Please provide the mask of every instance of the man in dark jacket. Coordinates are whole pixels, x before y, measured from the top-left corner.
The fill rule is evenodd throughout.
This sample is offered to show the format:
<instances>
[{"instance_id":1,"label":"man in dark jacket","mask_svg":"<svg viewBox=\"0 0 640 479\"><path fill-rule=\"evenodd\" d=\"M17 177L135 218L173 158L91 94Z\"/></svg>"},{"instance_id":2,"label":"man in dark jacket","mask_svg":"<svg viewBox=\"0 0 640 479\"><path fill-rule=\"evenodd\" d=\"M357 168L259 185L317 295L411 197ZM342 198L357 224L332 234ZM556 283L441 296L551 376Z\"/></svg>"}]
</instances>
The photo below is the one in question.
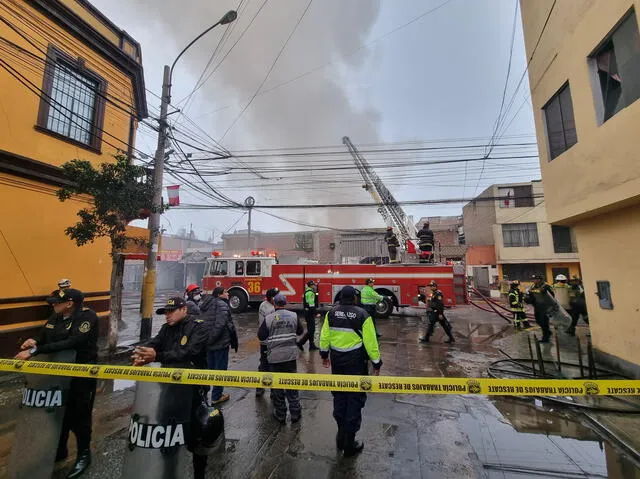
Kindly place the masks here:
<instances>
[{"instance_id":1,"label":"man in dark jacket","mask_svg":"<svg viewBox=\"0 0 640 479\"><path fill-rule=\"evenodd\" d=\"M426 333L424 337L419 338L419 341L425 343L429 341L434 332L436 323L441 325L448 337L448 339L444 342L449 343L455 342L451 325L445 316L444 313L445 306L443 293L438 288L438 284L434 281L430 282L431 293L425 299L422 295L420 299L427 301L427 313L428 325Z\"/></svg>"},{"instance_id":2,"label":"man in dark jacket","mask_svg":"<svg viewBox=\"0 0 640 479\"><path fill-rule=\"evenodd\" d=\"M551 331L549 324L548 310L553 306L553 299L555 296L553 289L548 283L546 283L541 275L533 275L533 284L528 290L524 298L525 302L534 306L534 314L536 323L540 326L542 333L541 343L547 343L550 341Z\"/></svg>"},{"instance_id":3,"label":"man in dark jacket","mask_svg":"<svg viewBox=\"0 0 640 479\"><path fill-rule=\"evenodd\" d=\"M228 370L229 348L231 344L231 329L233 325L228 301L229 297L228 292L224 287L216 287L210 296L206 295L199 305L202 318L208 331L207 358L208 369L217 370ZM229 400L229 394L223 394L223 386L212 386L211 400L213 404L219 404Z\"/></svg>"},{"instance_id":4,"label":"man in dark jacket","mask_svg":"<svg viewBox=\"0 0 640 479\"><path fill-rule=\"evenodd\" d=\"M421 262L433 262L434 234L430 227L429 222L425 222L421 230L417 234L419 241L419 248L421 252L420 257Z\"/></svg>"},{"instance_id":5,"label":"man in dark jacket","mask_svg":"<svg viewBox=\"0 0 640 479\"><path fill-rule=\"evenodd\" d=\"M98 319L95 312L83 306L84 295L81 291L67 287L54 292L47 300L54 310L37 339L27 339L21 346L22 351L15 358L27 360L36 355L65 350L75 350L77 363L90 364L97 363ZM92 412L96 389L96 380L89 378L72 378L69 391L56 458L59 462L67 457L67 444L70 430L75 433L77 445L77 459L68 477L72 479L81 476L91 463L90 445L92 430Z\"/></svg>"},{"instance_id":6,"label":"man in dark jacket","mask_svg":"<svg viewBox=\"0 0 640 479\"><path fill-rule=\"evenodd\" d=\"M195 284L191 284L186 287L185 292L185 299L188 309L188 314L191 315L196 316L200 315L200 310L198 305L202 299L202 291L199 285Z\"/></svg>"},{"instance_id":7,"label":"man in dark jacket","mask_svg":"<svg viewBox=\"0 0 640 479\"><path fill-rule=\"evenodd\" d=\"M137 347L132 358L134 366L139 366L156 361L161 362L163 366L181 367L203 369L207 367L206 358L207 331L202 321L188 314L188 307L183 298L174 297L167 300L166 305L155 312L159 314L165 314L166 322L155 337L149 341L145 347ZM207 460L207 456L196 454L194 451L193 456L194 479L204 479ZM199 386L188 386L193 393L192 414L201 403ZM187 443L188 448L193 452L196 446L193 438L189 437Z\"/></svg>"}]
</instances>

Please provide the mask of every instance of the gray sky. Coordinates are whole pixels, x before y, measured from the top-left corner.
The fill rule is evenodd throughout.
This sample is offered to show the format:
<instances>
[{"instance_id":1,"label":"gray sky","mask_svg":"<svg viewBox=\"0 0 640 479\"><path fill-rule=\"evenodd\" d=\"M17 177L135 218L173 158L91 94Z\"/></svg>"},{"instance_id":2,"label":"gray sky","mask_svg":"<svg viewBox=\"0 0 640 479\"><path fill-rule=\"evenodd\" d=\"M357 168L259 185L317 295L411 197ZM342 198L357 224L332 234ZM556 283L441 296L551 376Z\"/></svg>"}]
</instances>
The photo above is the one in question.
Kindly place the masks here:
<instances>
[{"instance_id":1,"label":"gray sky","mask_svg":"<svg viewBox=\"0 0 640 479\"><path fill-rule=\"evenodd\" d=\"M197 146L214 148L213 139L240 156L243 150L322 147L328 148L304 151L338 151L343 153L329 156L284 158L264 157L194 162L201 172L233 168L232 173L216 178L214 189L237 201L254 195L257 204L368 203L374 201L361 187L362 181L340 139L347 134L362 150L481 145L489 143L500 108L507 71L516 0L372 0L314 0L310 5L308 0L180 0L92 0L96 6L141 43L148 90L160 94L163 65L172 63L180 49L229 10L240 5L238 20L228 27L217 27L188 51L174 69L172 104L188 96L218 46L206 78L239 38L238 42L207 81L193 95L184 112L190 120L172 114L176 130L201 139ZM491 156L525 156L529 158L432 165L426 163L440 160L482 157L487 148L363 154L399 201L469 197L494 183L539 179L535 145L495 148ZM502 124L500 143L535 143L527 77L509 104L526 65L520 17L518 12L510 78L504 107L510 106ZM162 224L172 233L192 223L198 237L247 227L241 211L211 210L175 210L167 212ZM385 225L374 207L357 209L269 210L276 215L307 223L337 227L380 227ZM461 214L461 204L405 206L405 211L413 217ZM296 230L304 228L255 212L252 227L263 231ZM137 148L151 154L155 148L155 137L147 127L140 128ZM182 183L181 202L191 204L214 204ZM148 94L151 115L157 115L159 99ZM184 145L184 151L199 159L211 156ZM274 66L274 60L301 17L299 24ZM165 185L181 183L165 175ZM184 173L194 173L184 162ZM259 94L248 104L262 82Z\"/></svg>"}]
</instances>

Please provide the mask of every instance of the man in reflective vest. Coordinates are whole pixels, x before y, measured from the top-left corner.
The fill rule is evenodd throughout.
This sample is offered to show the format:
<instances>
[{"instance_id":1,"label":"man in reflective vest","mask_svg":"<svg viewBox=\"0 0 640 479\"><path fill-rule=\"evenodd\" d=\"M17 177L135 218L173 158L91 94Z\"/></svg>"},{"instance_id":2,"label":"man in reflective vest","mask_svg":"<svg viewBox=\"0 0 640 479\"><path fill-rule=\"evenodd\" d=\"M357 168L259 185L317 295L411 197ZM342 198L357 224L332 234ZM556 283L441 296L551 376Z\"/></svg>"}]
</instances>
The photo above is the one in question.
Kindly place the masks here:
<instances>
[{"instance_id":1,"label":"man in reflective vest","mask_svg":"<svg viewBox=\"0 0 640 479\"><path fill-rule=\"evenodd\" d=\"M375 282L373 278L368 278L360 293L360 300L362 306L372 319L377 336L378 338L379 336L376 324L376 305L385 299L385 297L377 293L373 287L374 282Z\"/></svg>"},{"instance_id":2,"label":"man in reflective vest","mask_svg":"<svg viewBox=\"0 0 640 479\"><path fill-rule=\"evenodd\" d=\"M586 302L584 290L581 279L577 276L574 275L571 280L570 285L569 298L570 312L572 320L570 325L565 332L570 335L575 335L575 329L580 318L582 316L583 321L588 325L589 324L588 317L588 313L586 307Z\"/></svg>"},{"instance_id":3,"label":"man in reflective vest","mask_svg":"<svg viewBox=\"0 0 640 479\"><path fill-rule=\"evenodd\" d=\"M314 281L310 280L308 282L303 295L303 305L305 313L305 319L307 327L307 331L297 343L299 349L303 351L303 347L307 340L309 340L309 351L314 351L318 349L315 343L315 333L317 309L319 300L318 297L317 287Z\"/></svg>"},{"instance_id":4,"label":"man in reflective vest","mask_svg":"<svg viewBox=\"0 0 640 479\"><path fill-rule=\"evenodd\" d=\"M528 321L524 306L524 293L519 289L520 283L517 279L510 283L510 289L508 294L508 298L511 311L513 314L514 327L517 329L525 328L525 329L530 327L530 323Z\"/></svg>"},{"instance_id":5,"label":"man in reflective vest","mask_svg":"<svg viewBox=\"0 0 640 479\"><path fill-rule=\"evenodd\" d=\"M269 369L272 372L297 373L297 358L299 354L296 343L296 335L302 334L303 327L295 312L285 309L287 302L286 297L279 292L273 299L275 310L267 316L260 326L258 332L258 338L266 344ZM301 410L298 390L271 388L271 401L274 407L273 417L282 423L286 423L287 402L292 423L299 421L301 417Z\"/></svg>"},{"instance_id":6,"label":"man in reflective vest","mask_svg":"<svg viewBox=\"0 0 640 479\"><path fill-rule=\"evenodd\" d=\"M546 343L550 342L551 332L549 324L548 310L553 304L549 296L555 297L552 287L544 281L541 275L534 275L532 279L535 281L525 296L525 302L533 305L534 309L535 320L542 330L542 336L541 343Z\"/></svg>"},{"instance_id":7,"label":"man in reflective vest","mask_svg":"<svg viewBox=\"0 0 640 479\"><path fill-rule=\"evenodd\" d=\"M279 292L279 288L269 288L265 294L265 300L260 304L258 312L258 328L260 328L266 317L275 311L273 299ZM263 340L260 343L260 355L258 371L263 372L269 371L269 366L267 358L267 347ZM256 388L256 396L259 397L264 394L264 388Z\"/></svg>"},{"instance_id":8,"label":"man in reflective vest","mask_svg":"<svg viewBox=\"0 0 640 479\"><path fill-rule=\"evenodd\" d=\"M426 262L433 263L433 246L435 241L434 238L434 234L432 230L430 230L430 226L429 222L425 222L422 229L418 231L417 236L419 240L419 248L421 252L420 258L420 262Z\"/></svg>"},{"instance_id":9,"label":"man in reflective vest","mask_svg":"<svg viewBox=\"0 0 640 479\"><path fill-rule=\"evenodd\" d=\"M368 360L372 361L375 375L379 375L382 362L373 322L365 310L354 304L356 293L354 287L346 286L341 290L341 303L326 314L320 337L320 352L324 367L331 367L332 374L361 375L368 375ZM355 439L356 434L360 428L362 419L362 410L366 401L366 393L332 391L334 402L333 416L338 426L336 441L337 448L344 451L344 456L349 457L361 452L365 446Z\"/></svg>"}]
</instances>

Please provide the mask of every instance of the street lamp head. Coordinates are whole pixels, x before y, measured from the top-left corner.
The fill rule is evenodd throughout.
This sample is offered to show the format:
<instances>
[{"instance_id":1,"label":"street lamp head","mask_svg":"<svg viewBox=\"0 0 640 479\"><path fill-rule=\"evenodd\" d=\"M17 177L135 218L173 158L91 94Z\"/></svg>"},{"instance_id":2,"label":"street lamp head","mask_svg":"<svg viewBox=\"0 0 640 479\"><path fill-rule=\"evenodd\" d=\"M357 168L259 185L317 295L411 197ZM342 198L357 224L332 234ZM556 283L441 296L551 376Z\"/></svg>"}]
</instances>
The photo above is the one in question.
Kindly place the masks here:
<instances>
[{"instance_id":1,"label":"street lamp head","mask_svg":"<svg viewBox=\"0 0 640 479\"><path fill-rule=\"evenodd\" d=\"M222 25L228 24L236 20L237 16L237 12L233 10L230 10L223 16L219 22Z\"/></svg>"}]
</instances>

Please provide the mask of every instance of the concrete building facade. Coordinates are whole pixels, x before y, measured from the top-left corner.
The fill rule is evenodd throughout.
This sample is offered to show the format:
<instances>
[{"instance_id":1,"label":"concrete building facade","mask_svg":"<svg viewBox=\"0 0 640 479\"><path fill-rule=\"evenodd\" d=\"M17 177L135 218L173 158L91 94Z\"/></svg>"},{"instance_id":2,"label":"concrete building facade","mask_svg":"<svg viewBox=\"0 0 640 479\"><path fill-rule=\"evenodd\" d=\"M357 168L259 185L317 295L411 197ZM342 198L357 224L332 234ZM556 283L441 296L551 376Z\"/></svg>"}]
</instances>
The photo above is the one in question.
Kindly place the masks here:
<instances>
[{"instance_id":1,"label":"concrete building facade","mask_svg":"<svg viewBox=\"0 0 640 479\"><path fill-rule=\"evenodd\" d=\"M495 263L497 267L497 281L514 280L529 282L533 274L543 275L550 283L557 274L574 275L580 274L579 259L576 242L571 228L550 225L547 221L543 187L539 180L526 183L514 183L490 186L473 201L464 206L463 211L464 231L469 251L478 252L479 248L492 245L495 252ZM482 266L471 263L472 258L468 258L467 267ZM491 257L483 254L484 262ZM481 257L474 254L473 259L477 260ZM493 277L490 282L496 283Z\"/></svg>"},{"instance_id":2,"label":"concrete building facade","mask_svg":"<svg viewBox=\"0 0 640 479\"><path fill-rule=\"evenodd\" d=\"M640 376L640 298L638 294L640 259L635 250L640 229L640 167L638 161L638 133L640 125L640 41L638 18L639 0L562 0L520 0L527 57L531 59L528 72L540 154L540 162L548 217L550 224L572 226L579 248L593 343L600 357L629 371L635 376Z\"/></svg>"}]
</instances>

